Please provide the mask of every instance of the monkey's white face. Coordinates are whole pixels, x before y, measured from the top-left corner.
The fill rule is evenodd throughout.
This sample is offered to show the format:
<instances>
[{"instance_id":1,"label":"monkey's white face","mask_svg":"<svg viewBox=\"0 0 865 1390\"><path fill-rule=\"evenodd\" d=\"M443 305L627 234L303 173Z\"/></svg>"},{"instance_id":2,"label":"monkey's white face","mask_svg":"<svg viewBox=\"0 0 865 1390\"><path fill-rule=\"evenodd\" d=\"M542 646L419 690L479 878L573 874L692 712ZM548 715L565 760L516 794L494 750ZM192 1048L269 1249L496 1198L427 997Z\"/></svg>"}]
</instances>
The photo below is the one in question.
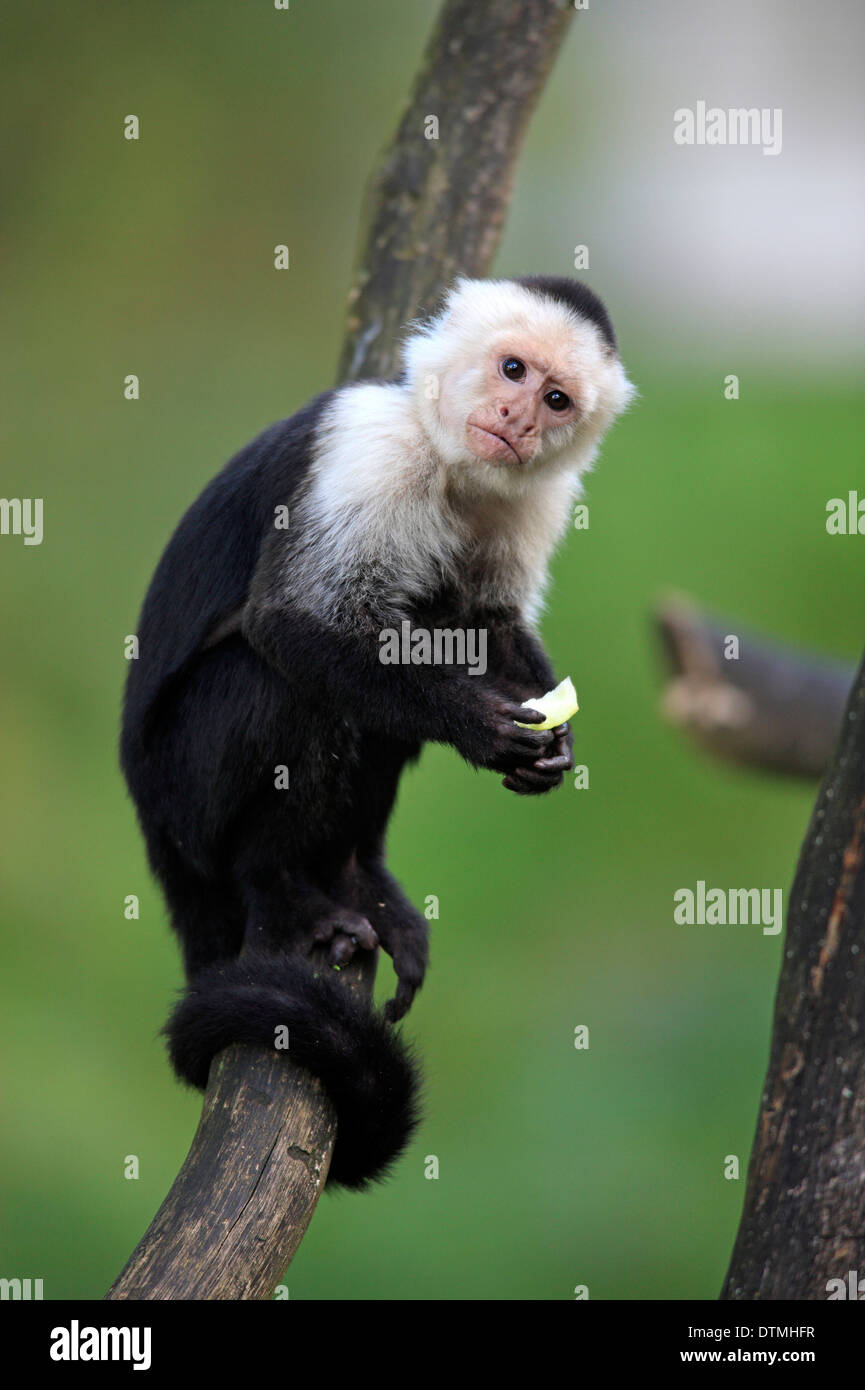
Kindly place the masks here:
<instances>
[{"instance_id":1,"label":"monkey's white face","mask_svg":"<svg viewBox=\"0 0 865 1390\"><path fill-rule=\"evenodd\" d=\"M522 488L529 478L552 468L580 471L589 466L602 435L634 393L619 360L594 323L511 282L461 281L451 294L442 315L410 338L403 353L423 426L437 456L451 471L498 491Z\"/></svg>"},{"instance_id":2,"label":"monkey's white face","mask_svg":"<svg viewBox=\"0 0 865 1390\"><path fill-rule=\"evenodd\" d=\"M579 384L563 370L556 371L542 345L514 333L487 351L478 378L468 383L477 403L467 409L457 369L445 373L441 388L440 410L445 427L455 439L462 430L466 447L475 458L506 467L522 467L532 462L542 451L549 432L554 430L562 441L564 427L573 425L580 416Z\"/></svg>"}]
</instances>

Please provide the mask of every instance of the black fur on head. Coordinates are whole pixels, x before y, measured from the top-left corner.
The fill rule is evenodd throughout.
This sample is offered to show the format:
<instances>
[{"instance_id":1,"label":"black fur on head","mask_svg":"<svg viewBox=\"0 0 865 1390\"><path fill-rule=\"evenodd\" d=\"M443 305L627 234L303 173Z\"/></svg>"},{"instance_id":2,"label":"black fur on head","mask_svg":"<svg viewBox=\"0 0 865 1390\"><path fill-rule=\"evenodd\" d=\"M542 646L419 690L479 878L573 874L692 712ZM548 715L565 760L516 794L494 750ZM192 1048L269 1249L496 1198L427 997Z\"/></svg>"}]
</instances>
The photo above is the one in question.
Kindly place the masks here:
<instances>
[{"instance_id":1,"label":"black fur on head","mask_svg":"<svg viewBox=\"0 0 865 1390\"><path fill-rule=\"evenodd\" d=\"M598 296L583 283L568 277L528 276L514 278L514 282L533 292L558 301L595 324L613 352L617 352L617 343L612 323L606 308Z\"/></svg>"}]
</instances>

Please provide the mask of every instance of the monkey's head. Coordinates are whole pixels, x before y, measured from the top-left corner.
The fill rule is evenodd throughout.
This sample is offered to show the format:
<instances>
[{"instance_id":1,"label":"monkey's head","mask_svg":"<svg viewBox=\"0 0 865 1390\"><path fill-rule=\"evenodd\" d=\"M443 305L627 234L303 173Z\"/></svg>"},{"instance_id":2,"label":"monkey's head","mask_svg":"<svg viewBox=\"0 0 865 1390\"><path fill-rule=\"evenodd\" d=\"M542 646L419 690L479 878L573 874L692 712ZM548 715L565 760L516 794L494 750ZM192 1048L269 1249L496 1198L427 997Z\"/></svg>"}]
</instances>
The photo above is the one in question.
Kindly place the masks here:
<instances>
[{"instance_id":1,"label":"monkey's head","mask_svg":"<svg viewBox=\"0 0 865 1390\"><path fill-rule=\"evenodd\" d=\"M569 279L531 277L517 280L459 280L446 296L441 312L410 335L402 353L408 384L414 395L421 424L438 456L455 472L480 480L498 491L521 487L531 476L563 469L582 471L591 464L602 435L635 394L620 361L612 325L603 304L586 286Z\"/></svg>"}]
</instances>

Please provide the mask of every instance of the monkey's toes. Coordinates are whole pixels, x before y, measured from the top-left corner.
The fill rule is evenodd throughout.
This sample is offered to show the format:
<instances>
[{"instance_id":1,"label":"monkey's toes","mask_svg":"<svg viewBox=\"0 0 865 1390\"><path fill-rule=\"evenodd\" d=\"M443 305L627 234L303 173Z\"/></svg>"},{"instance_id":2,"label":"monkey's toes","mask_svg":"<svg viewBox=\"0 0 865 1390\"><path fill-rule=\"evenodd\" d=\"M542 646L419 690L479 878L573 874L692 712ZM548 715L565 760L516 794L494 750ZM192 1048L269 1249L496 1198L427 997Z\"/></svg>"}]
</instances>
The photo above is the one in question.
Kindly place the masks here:
<instances>
[{"instance_id":1,"label":"monkey's toes","mask_svg":"<svg viewBox=\"0 0 865 1390\"><path fill-rule=\"evenodd\" d=\"M397 988L395 996L385 1006L384 1013L389 1022L395 1023L404 1017L409 1010L416 994L423 983L426 966L426 943L422 942L419 950L403 949L393 961L397 975Z\"/></svg>"},{"instance_id":2,"label":"monkey's toes","mask_svg":"<svg viewBox=\"0 0 865 1390\"><path fill-rule=\"evenodd\" d=\"M330 964L338 968L350 961L358 948L365 950L375 950L379 943L378 937L368 920L359 914L346 911L334 914L317 923L313 932L313 942L318 945L330 943L328 958Z\"/></svg>"},{"instance_id":3,"label":"monkey's toes","mask_svg":"<svg viewBox=\"0 0 865 1390\"><path fill-rule=\"evenodd\" d=\"M401 982L398 987L396 996L386 1003L384 1009L385 1018L392 1023L396 1023L404 1017L410 1008L415 992L414 988L405 985Z\"/></svg>"}]
</instances>

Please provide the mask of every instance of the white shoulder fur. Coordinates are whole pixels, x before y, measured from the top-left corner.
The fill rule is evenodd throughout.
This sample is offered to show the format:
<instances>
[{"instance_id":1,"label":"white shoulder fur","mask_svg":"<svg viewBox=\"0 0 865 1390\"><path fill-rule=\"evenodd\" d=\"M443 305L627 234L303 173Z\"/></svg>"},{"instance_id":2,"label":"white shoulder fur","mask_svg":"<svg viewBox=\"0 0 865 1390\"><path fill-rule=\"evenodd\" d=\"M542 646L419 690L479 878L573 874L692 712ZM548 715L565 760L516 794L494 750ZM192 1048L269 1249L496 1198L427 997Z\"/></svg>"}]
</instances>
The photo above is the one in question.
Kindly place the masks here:
<instances>
[{"instance_id":1,"label":"white shoulder fur","mask_svg":"<svg viewBox=\"0 0 865 1390\"><path fill-rule=\"evenodd\" d=\"M591 466L605 431L634 395L617 354L611 353L594 324L510 281L459 281L436 320L412 330L402 351L407 380L395 384L365 383L345 387L336 394L320 422L309 478L292 516L291 568L285 575L296 598L322 615L337 609L341 616L364 605L368 611L392 618L434 591L444 580L464 589L470 603L514 605L532 622L539 612L551 552L563 533L584 472ZM543 455L523 472L499 468L473 457L463 442L445 435L437 407L435 384L445 367L464 364L470 390L472 367L493 340L510 330L542 340L580 381L581 413L577 425L551 430Z\"/></svg>"}]
</instances>

